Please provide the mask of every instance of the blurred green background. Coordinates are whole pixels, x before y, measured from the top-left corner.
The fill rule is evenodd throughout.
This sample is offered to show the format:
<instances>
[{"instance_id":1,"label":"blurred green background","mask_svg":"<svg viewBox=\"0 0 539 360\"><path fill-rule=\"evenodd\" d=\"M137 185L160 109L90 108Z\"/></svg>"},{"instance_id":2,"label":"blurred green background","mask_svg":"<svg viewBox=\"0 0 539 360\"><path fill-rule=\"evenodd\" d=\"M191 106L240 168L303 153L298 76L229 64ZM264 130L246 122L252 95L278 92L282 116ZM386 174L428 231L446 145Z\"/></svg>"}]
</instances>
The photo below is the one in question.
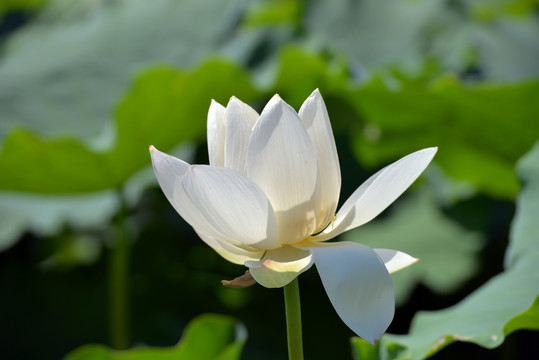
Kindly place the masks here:
<instances>
[{"instance_id":1,"label":"blurred green background","mask_svg":"<svg viewBox=\"0 0 539 360\"><path fill-rule=\"evenodd\" d=\"M295 108L317 87L325 99L337 142L343 179L341 203L373 172L408 153L431 145L440 150L422 178L390 208L373 222L341 236L341 240L358 241L369 246L403 250L422 259L417 265L393 275L398 307L386 341L373 350L365 347L337 317L314 269L300 276L305 359L367 359L403 357L420 358L528 359L538 352L539 237L536 222L539 206L539 134L539 1L393 0L271 1L145 0L1 0L0 13L0 358L16 359L78 359L239 359L277 359L287 358L283 291L255 286L240 290L223 287L219 281L241 275L245 269L227 262L206 246L175 212L158 187L150 165L149 144L192 163L208 163L205 136L206 116L211 98L225 105L233 94L259 111L275 92ZM107 347L136 349L128 352L110 352Z\"/></svg>"}]
</instances>

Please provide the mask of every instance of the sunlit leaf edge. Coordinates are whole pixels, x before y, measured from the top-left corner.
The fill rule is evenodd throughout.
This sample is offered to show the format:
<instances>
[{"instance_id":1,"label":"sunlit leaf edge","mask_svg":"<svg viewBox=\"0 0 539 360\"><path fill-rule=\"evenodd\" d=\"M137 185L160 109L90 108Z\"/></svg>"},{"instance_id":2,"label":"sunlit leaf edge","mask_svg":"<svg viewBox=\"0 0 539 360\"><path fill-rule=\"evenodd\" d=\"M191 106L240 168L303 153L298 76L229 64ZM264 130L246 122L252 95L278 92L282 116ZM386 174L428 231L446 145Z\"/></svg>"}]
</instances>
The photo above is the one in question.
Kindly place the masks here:
<instances>
[{"instance_id":1,"label":"sunlit leaf edge","mask_svg":"<svg viewBox=\"0 0 539 360\"><path fill-rule=\"evenodd\" d=\"M375 352L378 359L424 359L433 355L452 343L459 341L474 343L486 348L494 348L502 344L507 336L513 332L522 329L539 330L539 297L536 285L539 281L539 274L536 270L536 265L539 261L539 241L528 246L528 251L513 259L504 272L494 277L456 305L438 311L420 312L414 317L410 331L407 335L399 335L387 334L382 337L378 348ZM526 208L530 202L539 201L539 179L535 176L539 171L539 141L533 149L519 161L519 173L525 184L517 203L517 208ZM537 215L519 211L513 221L513 227L522 228L528 226L526 231L513 230L508 251L517 243L529 241L526 237L537 235L537 223L533 218ZM353 338L352 343L354 351L364 351L362 342ZM535 189L532 197L526 190ZM521 285L516 291L510 287ZM455 327L458 331L450 331L450 327ZM490 327L484 328L487 323ZM373 352L367 352L372 356ZM389 349L395 350L390 353Z\"/></svg>"}]
</instances>

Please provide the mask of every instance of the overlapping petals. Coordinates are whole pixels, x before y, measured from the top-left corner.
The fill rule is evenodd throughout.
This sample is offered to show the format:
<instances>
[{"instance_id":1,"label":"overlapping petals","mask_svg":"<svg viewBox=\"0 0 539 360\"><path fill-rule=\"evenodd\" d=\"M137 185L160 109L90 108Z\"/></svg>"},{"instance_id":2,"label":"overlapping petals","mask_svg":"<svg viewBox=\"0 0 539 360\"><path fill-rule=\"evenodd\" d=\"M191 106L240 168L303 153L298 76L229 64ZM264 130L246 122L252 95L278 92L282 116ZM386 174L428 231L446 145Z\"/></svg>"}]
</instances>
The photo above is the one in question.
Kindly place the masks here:
<instances>
[{"instance_id":1,"label":"overlapping petals","mask_svg":"<svg viewBox=\"0 0 539 360\"><path fill-rule=\"evenodd\" d=\"M248 261L244 264L250 268L250 272L257 282L262 285L269 288L275 288L282 287L288 284L300 274L308 270L313 265L313 257L310 251L289 246L282 246L284 247L269 251L265 254L263 258L258 261Z\"/></svg>"},{"instance_id":2,"label":"overlapping petals","mask_svg":"<svg viewBox=\"0 0 539 360\"><path fill-rule=\"evenodd\" d=\"M339 161L335 142L327 110L318 88L308 97L299 110L299 115L314 147L318 163L320 177L321 197L320 213L318 219L316 232L323 230L333 217L337 207L340 194L341 182L341 177Z\"/></svg>"},{"instance_id":3,"label":"overlapping petals","mask_svg":"<svg viewBox=\"0 0 539 360\"><path fill-rule=\"evenodd\" d=\"M226 168L201 165L190 167L182 181L182 185L186 194L192 205L196 207L200 216L192 219L194 229L202 228L202 224L210 223L212 229L204 233L216 238L220 238L246 245L262 250L278 248L280 244L277 236L277 227L274 213L270 203L260 188L250 179L233 170ZM185 204L177 204L181 207Z\"/></svg>"},{"instance_id":4,"label":"overlapping petals","mask_svg":"<svg viewBox=\"0 0 539 360\"><path fill-rule=\"evenodd\" d=\"M313 145L305 128L296 112L282 100L275 100L271 106L265 108L254 128L249 144L247 155L247 175L257 183L265 193L273 206L279 227L279 238L282 244L292 244L304 239L314 232L320 207L321 195L320 179L317 160Z\"/></svg>"},{"instance_id":5,"label":"overlapping petals","mask_svg":"<svg viewBox=\"0 0 539 360\"><path fill-rule=\"evenodd\" d=\"M154 169L161 187L168 199L177 211L195 230L204 235L203 239L208 243L212 243L209 238L221 243L227 243L241 249L254 252L280 247L275 216L271 205L262 190L250 179L233 170L222 167L215 167L203 165L190 165L169 155L163 153L152 147L151 152Z\"/></svg>"},{"instance_id":6,"label":"overlapping petals","mask_svg":"<svg viewBox=\"0 0 539 360\"><path fill-rule=\"evenodd\" d=\"M210 166L224 166L224 154L225 132L225 121L224 119L225 107L213 100L212 99L207 118L207 139L209 159Z\"/></svg>"},{"instance_id":7,"label":"overlapping petals","mask_svg":"<svg viewBox=\"0 0 539 360\"><path fill-rule=\"evenodd\" d=\"M276 95L267 104L260 115L248 105L233 97L225 108L213 100L208 113L207 136L210 165L191 165L150 147L153 166L161 188L172 205L206 243L227 260L247 266L252 277L264 287L282 287L315 264L329 298L340 317L358 335L374 344L392 321L394 310L393 286L389 274L415 263L418 259L399 251L387 249L372 249L356 243L328 243L324 242L346 231L366 223L382 212L406 190L425 169L436 153L437 148L428 148L413 153L380 170L361 185L336 213L341 184L339 160L326 107L319 91L315 90L305 101L298 113Z\"/></svg>"}]
</instances>

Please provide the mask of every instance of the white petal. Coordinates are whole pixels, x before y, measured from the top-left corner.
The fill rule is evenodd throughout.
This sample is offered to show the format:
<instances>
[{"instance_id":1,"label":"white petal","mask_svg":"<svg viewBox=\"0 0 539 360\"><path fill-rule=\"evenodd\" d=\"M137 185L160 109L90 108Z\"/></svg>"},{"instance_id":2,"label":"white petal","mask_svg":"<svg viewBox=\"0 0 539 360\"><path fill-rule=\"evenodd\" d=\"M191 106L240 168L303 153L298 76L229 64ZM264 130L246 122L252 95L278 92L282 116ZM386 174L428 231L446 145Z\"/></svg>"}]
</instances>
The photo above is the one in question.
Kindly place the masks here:
<instances>
[{"instance_id":1,"label":"white petal","mask_svg":"<svg viewBox=\"0 0 539 360\"><path fill-rule=\"evenodd\" d=\"M327 110L325 104L317 88L305 101L300 109L299 114L314 146L318 162L321 185L321 211L319 224L315 232L323 230L327 225L335 214L338 203L341 185L341 176L338 155L334 138Z\"/></svg>"},{"instance_id":2,"label":"white petal","mask_svg":"<svg viewBox=\"0 0 539 360\"><path fill-rule=\"evenodd\" d=\"M251 129L254 127L259 117L259 115L257 111L252 108L252 107L233 96L227 105L227 111L229 106L234 105L241 110L242 115L249 125Z\"/></svg>"},{"instance_id":3,"label":"white petal","mask_svg":"<svg viewBox=\"0 0 539 360\"><path fill-rule=\"evenodd\" d=\"M310 249L313 254L315 263L327 294L336 311L345 324L359 336L374 345L385 331L393 319L394 311L394 293L393 284L386 268L380 259L373 250L360 244L348 242L331 244L335 246L314 247Z\"/></svg>"},{"instance_id":4,"label":"white petal","mask_svg":"<svg viewBox=\"0 0 539 360\"><path fill-rule=\"evenodd\" d=\"M228 104L225 111L226 134L224 158L224 166L238 171L246 175L246 156L248 143L252 132L252 128L260 115L248 105L233 97Z\"/></svg>"},{"instance_id":5,"label":"white petal","mask_svg":"<svg viewBox=\"0 0 539 360\"><path fill-rule=\"evenodd\" d=\"M277 235L277 227L274 213L270 203L262 191L252 180L229 168L200 165L191 167L182 180L183 187L188 197L201 214L204 220L211 224L217 233L202 231L208 235L222 240L224 236L231 244L235 241L263 250L273 249L280 246ZM202 229L196 224L191 225L198 229Z\"/></svg>"},{"instance_id":6,"label":"white petal","mask_svg":"<svg viewBox=\"0 0 539 360\"><path fill-rule=\"evenodd\" d=\"M265 106L261 114L261 115L266 111L267 111L278 103L278 102L283 101L281 97L277 94L275 94L268 102Z\"/></svg>"},{"instance_id":7,"label":"white petal","mask_svg":"<svg viewBox=\"0 0 539 360\"><path fill-rule=\"evenodd\" d=\"M249 250L244 249L224 241L221 241L203 233L199 231L195 230L198 235L205 243L211 247L220 255L227 260L231 262L236 264L243 265L247 261L255 261L259 259L264 255L264 251L255 249L254 248Z\"/></svg>"},{"instance_id":8,"label":"white petal","mask_svg":"<svg viewBox=\"0 0 539 360\"><path fill-rule=\"evenodd\" d=\"M247 153L247 175L260 186L269 199L276 214L279 231L279 238L282 244L291 244L301 240L312 234L316 227L316 219L320 209L320 184L317 161L313 146L301 120L293 109L281 100L277 100L271 108L265 109L253 130Z\"/></svg>"},{"instance_id":9,"label":"white petal","mask_svg":"<svg viewBox=\"0 0 539 360\"><path fill-rule=\"evenodd\" d=\"M263 254L263 252L241 243L235 239L229 239L221 234L210 224L193 204L185 192L182 185L182 179L188 171L190 167L188 163L167 154L160 152L151 145L150 150L154 170L159 183L165 195L171 204L184 220L194 227L198 235L209 245L213 248L226 259L233 262L243 264L245 260L260 259ZM219 237L219 240L204 233L207 232ZM230 254L226 254L227 250Z\"/></svg>"},{"instance_id":10,"label":"white petal","mask_svg":"<svg viewBox=\"0 0 539 360\"><path fill-rule=\"evenodd\" d=\"M347 230L360 226L370 221L383 211L403 193L419 176L425 169L435 155L437 148L428 148L413 153L406 156L377 172L361 185L347 200L342 206L337 214L335 222L329 226L321 233L313 239L321 241L332 238Z\"/></svg>"},{"instance_id":11,"label":"white petal","mask_svg":"<svg viewBox=\"0 0 539 360\"><path fill-rule=\"evenodd\" d=\"M264 257L259 261L249 261L245 262L245 266L249 266L251 274L258 283L267 288L276 288L285 286L302 273L308 270L313 264L311 252L302 250L289 246L285 246L277 249L268 251Z\"/></svg>"},{"instance_id":12,"label":"white petal","mask_svg":"<svg viewBox=\"0 0 539 360\"><path fill-rule=\"evenodd\" d=\"M167 154L160 152L151 145L150 150L153 168L161 188L168 200L181 217L192 226L196 223L198 230L205 232L210 232L215 233L215 229L202 217L200 213L188 198L182 186L182 179L188 171L190 167L188 163Z\"/></svg>"},{"instance_id":13,"label":"white petal","mask_svg":"<svg viewBox=\"0 0 539 360\"><path fill-rule=\"evenodd\" d=\"M405 253L396 250L386 249L373 249L384 263L387 269L390 274L400 270L420 261L418 258L415 258Z\"/></svg>"},{"instance_id":14,"label":"white petal","mask_svg":"<svg viewBox=\"0 0 539 360\"><path fill-rule=\"evenodd\" d=\"M222 105L213 100L212 99L207 118L207 139L209 159L210 165L219 166L223 166L224 162L225 129L224 115L225 109Z\"/></svg>"}]
</instances>

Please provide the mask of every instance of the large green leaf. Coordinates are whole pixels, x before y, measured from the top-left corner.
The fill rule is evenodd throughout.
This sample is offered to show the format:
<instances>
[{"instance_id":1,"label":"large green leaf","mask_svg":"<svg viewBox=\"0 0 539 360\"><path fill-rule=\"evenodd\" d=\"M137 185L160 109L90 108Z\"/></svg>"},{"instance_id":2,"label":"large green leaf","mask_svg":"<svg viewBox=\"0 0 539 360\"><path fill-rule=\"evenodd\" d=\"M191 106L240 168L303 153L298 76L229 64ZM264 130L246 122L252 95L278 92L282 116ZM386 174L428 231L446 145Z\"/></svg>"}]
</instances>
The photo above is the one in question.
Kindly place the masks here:
<instances>
[{"instance_id":1,"label":"large green leaf","mask_svg":"<svg viewBox=\"0 0 539 360\"><path fill-rule=\"evenodd\" d=\"M539 107L532 105L539 101L539 80L511 85L489 85L473 86L463 84L451 78L442 78L431 84L395 77L376 79L352 93L350 101L363 116L366 125L358 132L354 145L358 156L365 164L386 162L398 156L424 147L436 145L440 148L435 160L450 178L467 181L481 191L496 197L512 199L518 192L519 184L512 165L534 144L539 135Z\"/></svg>"},{"instance_id":2,"label":"large green leaf","mask_svg":"<svg viewBox=\"0 0 539 360\"><path fill-rule=\"evenodd\" d=\"M402 2L368 0L354 3L344 0L312 2L310 10L307 14L307 25L310 32L314 35L324 40L324 45L341 50L357 61L360 70L367 71L372 68L386 65L397 61L401 64L418 62L422 56L421 37L425 35L424 31L435 18L437 14L445 6L439 1L426 1Z\"/></svg>"},{"instance_id":3,"label":"large green leaf","mask_svg":"<svg viewBox=\"0 0 539 360\"><path fill-rule=\"evenodd\" d=\"M512 226L510 235L511 239L505 257L505 266L510 269L518 266L522 266L521 263L530 261L529 259L539 252L539 225L537 221L537 216L539 213L539 143L537 143L529 153L518 162L517 167L518 172L525 185L518 198L516 213Z\"/></svg>"},{"instance_id":4,"label":"large green leaf","mask_svg":"<svg viewBox=\"0 0 539 360\"><path fill-rule=\"evenodd\" d=\"M117 109L115 139L110 147L103 149L93 149L73 138L50 140L39 137L27 131L20 130L11 132L4 141L0 156L0 189L4 190L49 193L80 193L121 187L129 177L149 163L148 146L152 144L165 151L182 142L202 140L205 130L205 119L211 98L225 103L232 93L247 101L258 95L244 71L228 62L214 60L208 62L191 72L182 72L166 67L156 68L141 75Z\"/></svg>"},{"instance_id":5,"label":"large green leaf","mask_svg":"<svg viewBox=\"0 0 539 360\"><path fill-rule=\"evenodd\" d=\"M514 16L515 10L507 6L507 1L471 2L449 2L441 0L398 1L376 0L367 0L352 2L345 0L311 2L306 14L307 34L316 39L319 47L335 49L348 55L357 65L355 69L358 76L366 76L372 69L396 65L415 71L422 63L434 59L447 71L472 73L491 80L520 80L539 74L539 64L536 60L539 53L539 44L536 40L536 35L539 30L539 19L533 15L534 5L522 4L518 16ZM507 8L496 13L487 7L496 3L502 10L504 4Z\"/></svg>"},{"instance_id":6,"label":"large green leaf","mask_svg":"<svg viewBox=\"0 0 539 360\"><path fill-rule=\"evenodd\" d=\"M119 197L112 191L105 191L90 194L66 196L54 195L40 195L20 193L0 193L0 251L4 250L13 245L18 239L21 233L28 231L37 233L43 236L52 236L66 225L78 230L94 230L110 220L117 210L119 205Z\"/></svg>"},{"instance_id":7,"label":"large green leaf","mask_svg":"<svg viewBox=\"0 0 539 360\"><path fill-rule=\"evenodd\" d=\"M398 345L401 351L394 358L423 359L437 352L452 342L459 341L471 342L487 348L499 346L510 333L522 329L539 329L539 273L536 268L539 261L539 224L537 220L537 208L539 201L539 142L520 162L518 166L519 173L525 184L524 189L519 196L517 204L517 213L513 222L510 243L507 253L505 271L493 278L456 305L443 310L418 313L413 320L409 334L405 335L385 335L384 343L393 348ZM380 349L380 356L387 356L387 349Z\"/></svg>"},{"instance_id":8,"label":"large green leaf","mask_svg":"<svg viewBox=\"0 0 539 360\"><path fill-rule=\"evenodd\" d=\"M133 76L148 66L165 63L180 66L194 66L210 54L219 54L240 61L250 56L260 37L257 32L245 33L238 29L237 23L246 5L246 0L218 1L184 0L180 2L173 0L155 0L150 2L142 0L124 1L107 0L93 1L53 0L41 13L9 37L3 48L0 66L0 107L1 111L0 138L14 126L24 126L47 136L72 135L87 139L99 135L110 121L112 112L117 101L126 90ZM39 0L14 0L7 3L35 3Z\"/></svg>"},{"instance_id":9,"label":"large green leaf","mask_svg":"<svg viewBox=\"0 0 539 360\"><path fill-rule=\"evenodd\" d=\"M389 217L367 224L345 234L343 239L349 241L355 241L366 245L372 248L385 248L401 250L421 260L412 266L396 273L392 274L396 293L396 303L404 303L416 284L421 283L439 293L448 293L473 276L477 269L477 253L482 247L484 240L481 234L467 230L442 214L435 200L427 192L422 192L397 205Z\"/></svg>"},{"instance_id":10,"label":"large green leaf","mask_svg":"<svg viewBox=\"0 0 539 360\"><path fill-rule=\"evenodd\" d=\"M326 100L335 93L339 96L339 93L347 90L350 79L344 61L331 61L317 53L296 47L286 47L279 53L278 69L272 84L272 93L279 93L287 103L291 104L298 111L301 105L314 89L318 88L322 91L323 95Z\"/></svg>"},{"instance_id":11,"label":"large green leaf","mask_svg":"<svg viewBox=\"0 0 539 360\"><path fill-rule=\"evenodd\" d=\"M247 337L247 331L243 325L230 317L220 315L206 314L196 318L189 323L183 333L181 340L176 346L167 348L144 347L123 351L115 351L103 345L84 345L68 354L63 360L141 360L145 359L166 360L235 360L239 359Z\"/></svg>"}]
</instances>

